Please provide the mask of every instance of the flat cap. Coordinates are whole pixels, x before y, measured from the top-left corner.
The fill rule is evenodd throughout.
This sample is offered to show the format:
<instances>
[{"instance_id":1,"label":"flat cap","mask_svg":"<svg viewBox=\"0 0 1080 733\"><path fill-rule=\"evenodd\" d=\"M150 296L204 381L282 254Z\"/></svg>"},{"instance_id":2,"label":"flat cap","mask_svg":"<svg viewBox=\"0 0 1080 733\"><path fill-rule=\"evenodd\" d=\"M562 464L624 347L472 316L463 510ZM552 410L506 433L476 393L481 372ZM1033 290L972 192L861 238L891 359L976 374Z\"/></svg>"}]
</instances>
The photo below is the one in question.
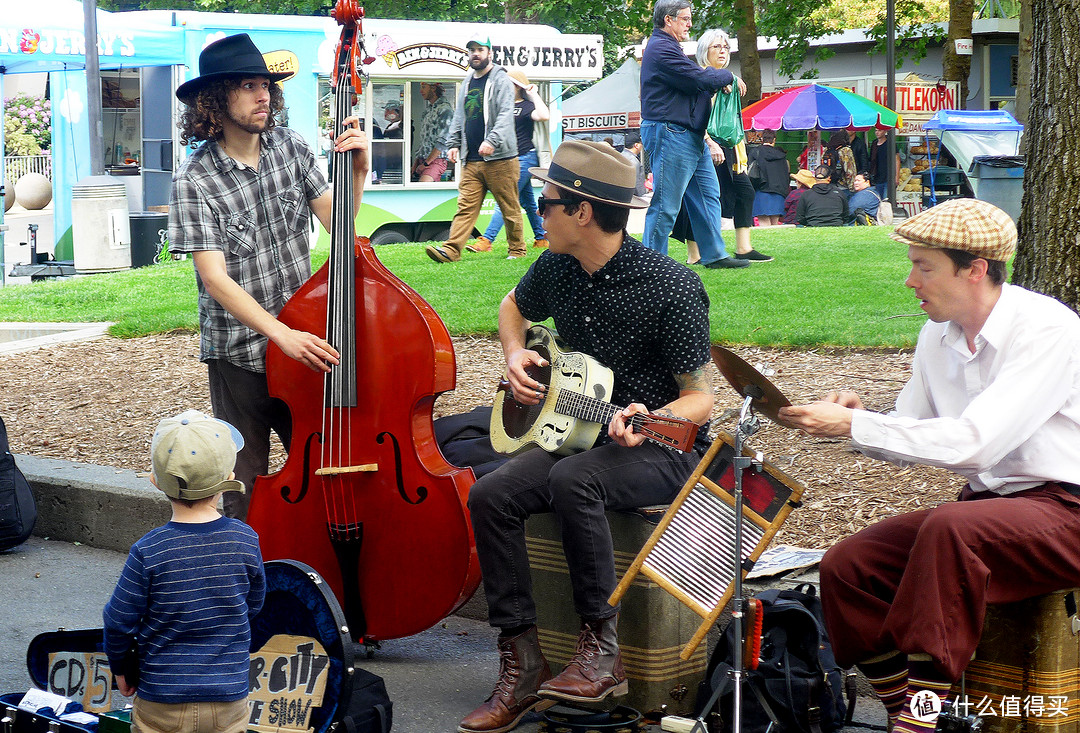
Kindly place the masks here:
<instances>
[{"instance_id":1,"label":"flat cap","mask_svg":"<svg viewBox=\"0 0 1080 733\"><path fill-rule=\"evenodd\" d=\"M1006 261L1014 253L1017 240L1017 230L1012 218L998 207L977 199L962 198L949 200L926 210L901 223L890 236L902 244L928 248L960 250L988 260Z\"/></svg>"}]
</instances>

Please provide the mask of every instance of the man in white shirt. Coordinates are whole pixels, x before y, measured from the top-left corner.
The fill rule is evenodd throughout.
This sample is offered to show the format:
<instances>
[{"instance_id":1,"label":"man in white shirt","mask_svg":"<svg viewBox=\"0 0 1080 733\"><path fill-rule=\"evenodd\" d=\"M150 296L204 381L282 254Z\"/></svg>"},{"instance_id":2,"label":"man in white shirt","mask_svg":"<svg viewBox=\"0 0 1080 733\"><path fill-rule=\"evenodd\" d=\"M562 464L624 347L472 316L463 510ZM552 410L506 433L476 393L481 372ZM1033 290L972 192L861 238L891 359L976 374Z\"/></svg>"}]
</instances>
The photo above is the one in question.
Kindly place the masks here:
<instances>
[{"instance_id":1,"label":"man in white shirt","mask_svg":"<svg viewBox=\"0 0 1080 733\"><path fill-rule=\"evenodd\" d=\"M834 545L821 563L821 587L827 627L841 666L859 665L885 704L895 731L933 731L940 704L971 658L981 634L986 605L1012 602L1080 584L1080 373L1080 317L1051 298L1005 283L1005 263L1015 250L1016 230L1011 218L993 205L970 198L941 203L900 225L891 236L907 246L912 268L907 281L931 320L922 328L913 362L913 374L890 414L867 412L854 392L832 393L815 403L781 409L780 418L815 436L850 437L860 452L897 463L919 463L949 468L969 480L958 501L884 520Z\"/></svg>"}]
</instances>

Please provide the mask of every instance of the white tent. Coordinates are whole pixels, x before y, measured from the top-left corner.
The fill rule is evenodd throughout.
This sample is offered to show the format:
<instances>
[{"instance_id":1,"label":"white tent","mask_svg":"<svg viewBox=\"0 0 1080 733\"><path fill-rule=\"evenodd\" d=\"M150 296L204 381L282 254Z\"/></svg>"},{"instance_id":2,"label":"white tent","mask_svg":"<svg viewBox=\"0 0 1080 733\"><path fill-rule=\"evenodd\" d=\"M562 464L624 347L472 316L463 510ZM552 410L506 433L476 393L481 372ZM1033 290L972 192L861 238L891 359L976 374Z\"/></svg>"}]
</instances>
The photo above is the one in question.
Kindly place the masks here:
<instances>
[{"instance_id":1,"label":"white tent","mask_svg":"<svg viewBox=\"0 0 1080 733\"><path fill-rule=\"evenodd\" d=\"M586 90L564 101L562 106L563 134L587 133L622 130L640 127L640 63L632 57L627 59L616 71L600 80Z\"/></svg>"}]
</instances>

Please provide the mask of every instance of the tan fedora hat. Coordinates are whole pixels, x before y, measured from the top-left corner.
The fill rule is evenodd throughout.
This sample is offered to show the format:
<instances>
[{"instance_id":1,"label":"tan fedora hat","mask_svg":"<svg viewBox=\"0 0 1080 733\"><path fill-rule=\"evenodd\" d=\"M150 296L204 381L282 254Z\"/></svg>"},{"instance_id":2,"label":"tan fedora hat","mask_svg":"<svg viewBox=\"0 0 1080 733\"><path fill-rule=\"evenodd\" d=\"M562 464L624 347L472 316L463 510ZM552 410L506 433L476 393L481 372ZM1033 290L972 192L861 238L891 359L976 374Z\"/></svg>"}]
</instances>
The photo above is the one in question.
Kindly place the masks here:
<instances>
[{"instance_id":1,"label":"tan fedora hat","mask_svg":"<svg viewBox=\"0 0 1080 733\"><path fill-rule=\"evenodd\" d=\"M633 163L608 144L578 140L566 140L558 147L548 168L532 167L528 170L531 175L588 199L628 208L644 208L650 206L648 201L635 195L636 173Z\"/></svg>"},{"instance_id":2,"label":"tan fedora hat","mask_svg":"<svg viewBox=\"0 0 1080 733\"><path fill-rule=\"evenodd\" d=\"M819 183L812 172L806 169L801 169L796 173L790 175L790 177L807 188L810 188Z\"/></svg>"}]
</instances>

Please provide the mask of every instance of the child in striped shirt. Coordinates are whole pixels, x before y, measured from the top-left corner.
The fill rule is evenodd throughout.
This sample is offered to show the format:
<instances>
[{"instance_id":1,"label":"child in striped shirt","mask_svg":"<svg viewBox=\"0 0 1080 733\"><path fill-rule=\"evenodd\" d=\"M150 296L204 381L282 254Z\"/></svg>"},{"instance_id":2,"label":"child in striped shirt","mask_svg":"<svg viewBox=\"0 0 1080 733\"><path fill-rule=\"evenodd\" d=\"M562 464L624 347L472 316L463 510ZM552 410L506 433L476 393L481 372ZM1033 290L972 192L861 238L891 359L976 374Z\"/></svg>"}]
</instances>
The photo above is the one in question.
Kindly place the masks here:
<instances>
[{"instance_id":1,"label":"child in striped shirt","mask_svg":"<svg viewBox=\"0 0 1080 733\"><path fill-rule=\"evenodd\" d=\"M153 483L170 498L173 518L134 543L112 597L103 609L105 648L122 695L135 695L132 717L132 733L190 731L200 733L241 733L247 729L250 620L261 609L265 596L265 577L256 532L238 520L221 516L216 507L223 491L244 491L243 484L232 479L236 453L244 445L239 433L229 424L192 410L161 421L152 439ZM130 651L137 646L137 660Z\"/></svg>"}]
</instances>

